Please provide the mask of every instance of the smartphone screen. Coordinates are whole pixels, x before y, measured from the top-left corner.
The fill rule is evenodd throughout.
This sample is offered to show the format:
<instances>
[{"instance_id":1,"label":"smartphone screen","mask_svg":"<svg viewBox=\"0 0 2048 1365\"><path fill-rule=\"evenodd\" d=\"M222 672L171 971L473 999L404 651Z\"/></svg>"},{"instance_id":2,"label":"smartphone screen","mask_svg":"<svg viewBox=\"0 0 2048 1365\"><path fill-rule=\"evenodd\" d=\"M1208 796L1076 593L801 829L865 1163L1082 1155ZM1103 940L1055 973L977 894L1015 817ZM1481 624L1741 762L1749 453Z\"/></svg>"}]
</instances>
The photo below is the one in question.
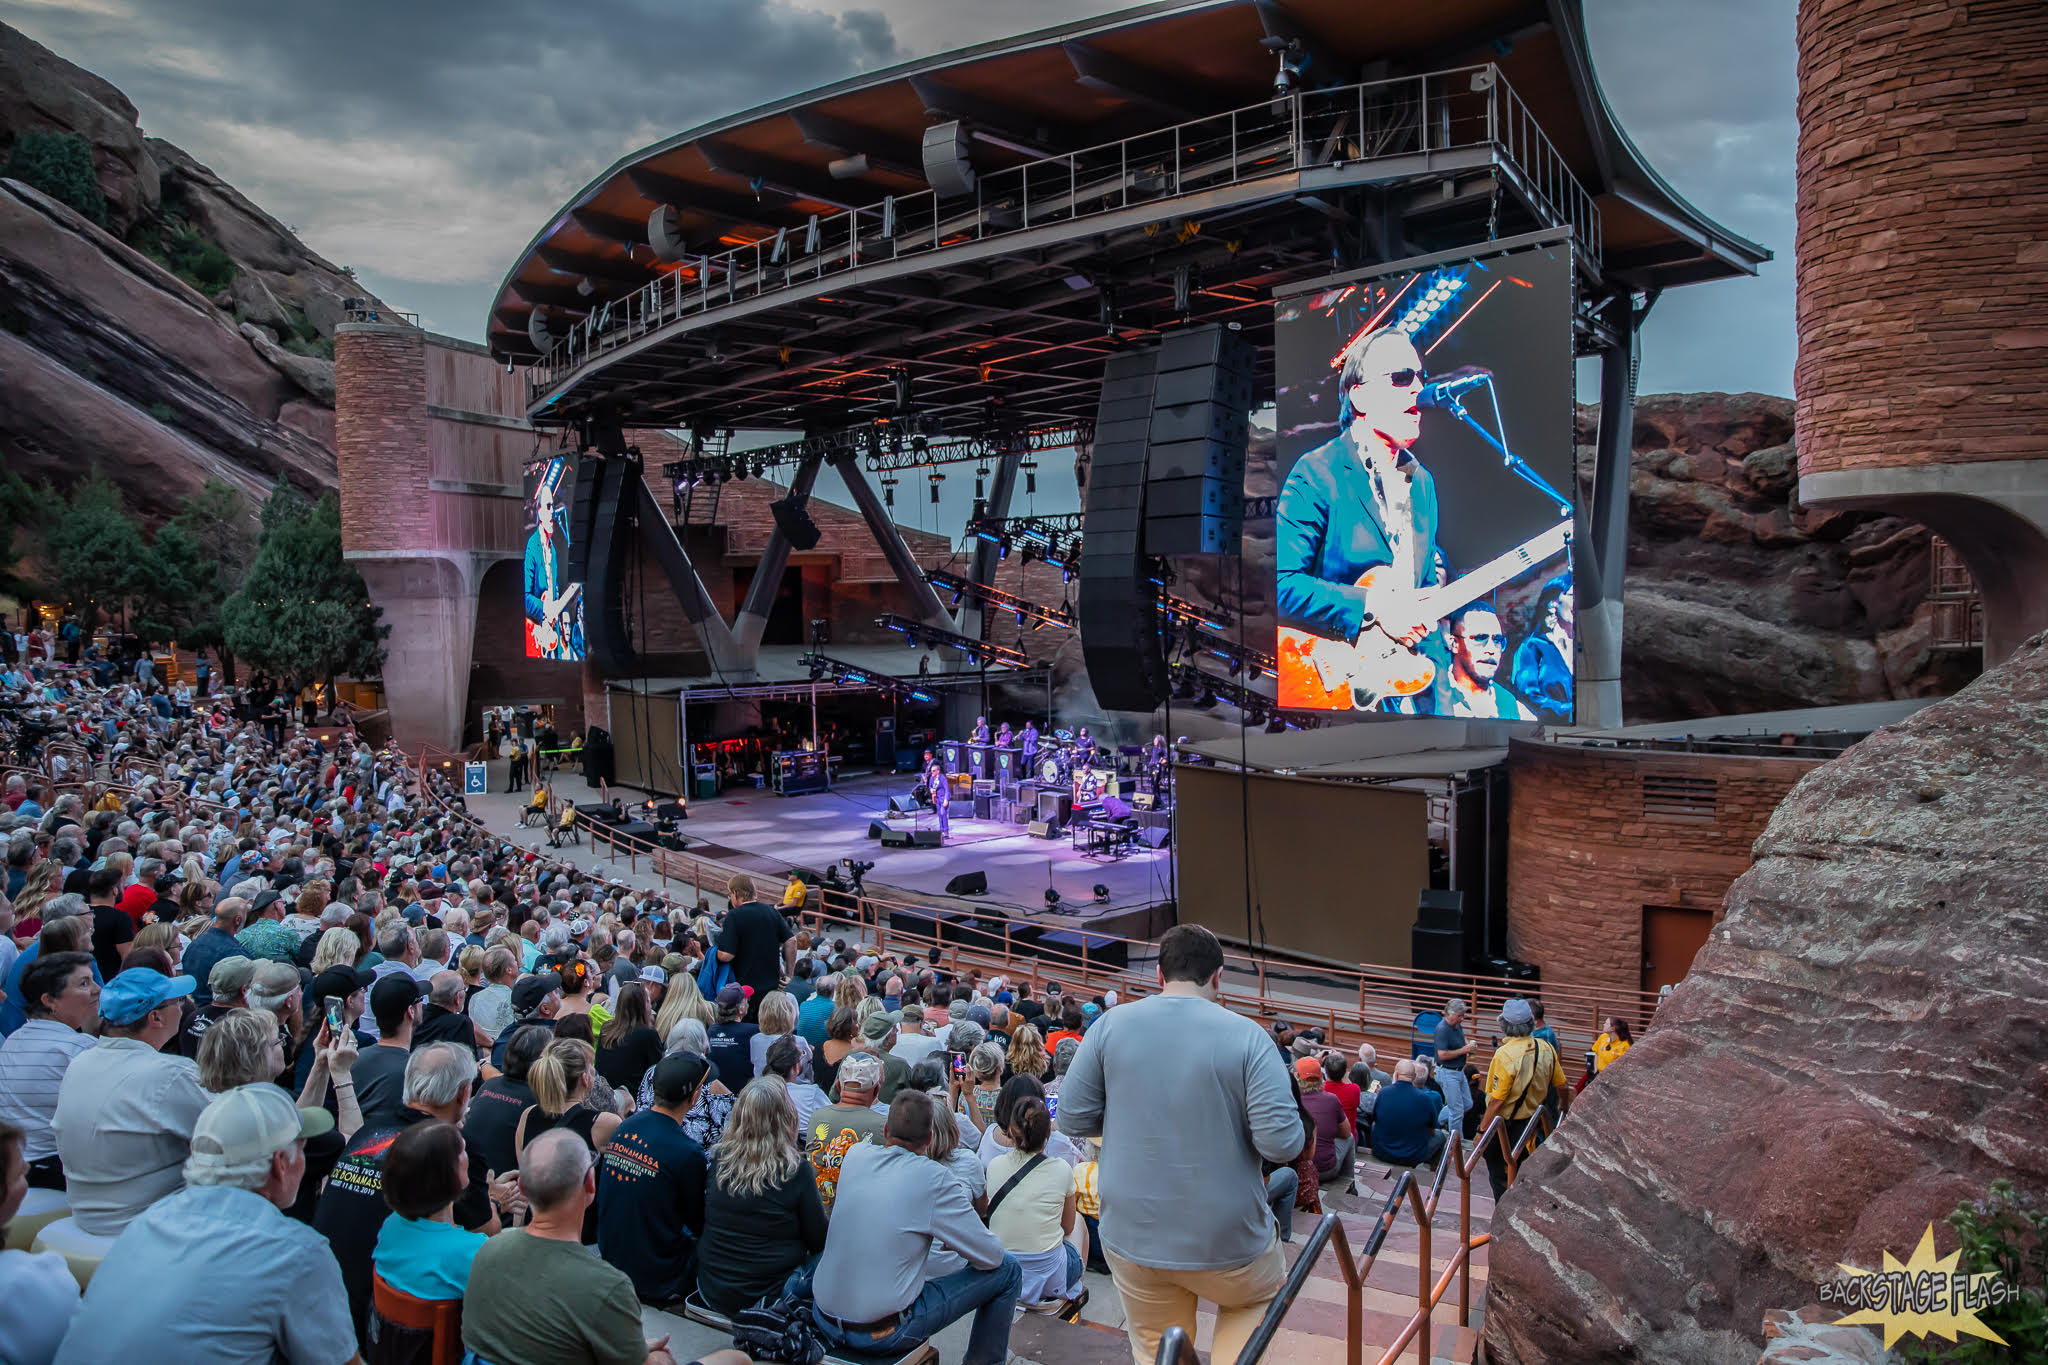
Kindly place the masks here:
<instances>
[{"instance_id":1,"label":"smartphone screen","mask_svg":"<svg viewBox=\"0 0 2048 1365\"><path fill-rule=\"evenodd\" d=\"M964 1055L958 1054L953 1055L952 1068L955 1073L964 1073L966 1067L966 1063Z\"/></svg>"},{"instance_id":2,"label":"smartphone screen","mask_svg":"<svg viewBox=\"0 0 2048 1365\"><path fill-rule=\"evenodd\" d=\"M345 1028L342 1000L336 998L330 998L327 1004L327 1018L331 1038L339 1039Z\"/></svg>"}]
</instances>

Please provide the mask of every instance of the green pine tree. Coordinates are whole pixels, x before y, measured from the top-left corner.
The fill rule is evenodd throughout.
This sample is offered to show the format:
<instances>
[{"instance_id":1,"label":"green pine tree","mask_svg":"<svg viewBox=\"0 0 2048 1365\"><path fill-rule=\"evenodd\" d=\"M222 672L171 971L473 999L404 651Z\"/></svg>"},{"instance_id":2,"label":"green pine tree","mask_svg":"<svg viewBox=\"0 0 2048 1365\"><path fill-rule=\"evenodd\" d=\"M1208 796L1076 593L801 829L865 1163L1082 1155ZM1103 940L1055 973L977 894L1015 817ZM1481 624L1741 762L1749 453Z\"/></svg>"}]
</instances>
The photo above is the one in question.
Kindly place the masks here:
<instances>
[{"instance_id":1,"label":"green pine tree","mask_svg":"<svg viewBox=\"0 0 2048 1365\"><path fill-rule=\"evenodd\" d=\"M379 611L370 602L361 575L343 559L338 501L331 493L313 504L280 481L265 504L255 555L243 584L223 605L221 614L225 647L255 667L283 678L291 690L345 673L362 679L380 674L389 627L379 624Z\"/></svg>"}]
</instances>

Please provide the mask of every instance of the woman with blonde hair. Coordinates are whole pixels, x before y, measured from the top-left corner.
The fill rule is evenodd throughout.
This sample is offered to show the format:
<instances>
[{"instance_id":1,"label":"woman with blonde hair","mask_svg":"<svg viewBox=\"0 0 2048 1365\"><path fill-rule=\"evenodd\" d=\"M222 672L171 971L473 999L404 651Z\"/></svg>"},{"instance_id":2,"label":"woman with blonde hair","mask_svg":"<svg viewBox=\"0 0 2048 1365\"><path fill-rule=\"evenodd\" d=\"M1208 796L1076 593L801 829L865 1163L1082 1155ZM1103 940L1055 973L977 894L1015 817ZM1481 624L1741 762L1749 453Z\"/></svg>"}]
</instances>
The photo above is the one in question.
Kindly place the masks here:
<instances>
[{"instance_id":1,"label":"woman with blonde hair","mask_svg":"<svg viewBox=\"0 0 2048 1365\"><path fill-rule=\"evenodd\" d=\"M975 1046L967 1056L965 1070L954 1074L956 1108L965 1113L978 1132L986 1131L994 1121L996 1105L1003 1083L1004 1052L997 1043L985 1041Z\"/></svg>"},{"instance_id":2,"label":"woman with blonde hair","mask_svg":"<svg viewBox=\"0 0 2048 1365\"><path fill-rule=\"evenodd\" d=\"M176 923L155 922L144 926L137 932L133 942L133 949L156 949L162 951L169 959L172 971L166 974L176 976L182 954L183 943Z\"/></svg>"},{"instance_id":3,"label":"woman with blonde hair","mask_svg":"<svg viewBox=\"0 0 2048 1365\"><path fill-rule=\"evenodd\" d=\"M758 1026L760 1031L748 1040L754 1075L766 1074L766 1057L770 1046L781 1037L795 1036L798 1008L795 998L786 991L775 989L764 996L758 1008ZM808 1043L797 1037L797 1043L803 1056L807 1058L810 1051Z\"/></svg>"},{"instance_id":4,"label":"woman with blonde hair","mask_svg":"<svg viewBox=\"0 0 2048 1365\"><path fill-rule=\"evenodd\" d=\"M717 1149L711 1155L704 1197L704 1231L698 1247L698 1290L712 1310L729 1315L777 1294L790 1273L824 1248L828 1224L811 1167L800 1144L796 1112L782 1080L764 1075L749 1081L736 1100Z\"/></svg>"},{"instance_id":5,"label":"woman with blonde hair","mask_svg":"<svg viewBox=\"0 0 2048 1365\"><path fill-rule=\"evenodd\" d=\"M193 877L188 872L178 895L178 919L182 922L210 916L218 894L218 885L203 876ZM186 862L189 869L197 860L189 857Z\"/></svg>"},{"instance_id":6,"label":"woman with blonde hair","mask_svg":"<svg viewBox=\"0 0 2048 1365\"><path fill-rule=\"evenodd\" d=\"M559 1039L549 1045L531 1067L526 1078L536 1101L522 1112L515 1129L515 1150L522 1154L528 1142L541 1133L561 1127L575 1133L596 1153L606 1147L621 1121L617 1114L604 1113L591 1104L591 1093L599 1080L593 1047L578 1040Z\"/></svg>"},{"instance_id":7,"label":"woman with blonde hair","mask_svg":"<svg viewBox=\"0 0 2048 1365\"><path fill-rule=\"evenodd\" d=\"M1026 1075L1044 1081L1050 1076L1051 1063L1036 1028L1028 1023L1018 1024L1012 1035L1006 1058L1007 1071L1009 1076Z\"/></svg>"},{"instance_id":8,"label":"woman with blonde hair","mask_svg":"<svg viewBox=\"0 0 2048 1365\"><path fill-rule=\"evenodd\" d=\"M16 918L14 933L18 943L26 944L40 931L42 909L59 891L65 869L52 859L46 857L30 866L21 894L13 899Z\"/></svg>"},{"instance_id":9,"label":"woman with blonde hair","mask_svg":"<svg viewBox=\"0 0 2048 1365\"><path fill-rule=\"evenodd\" d=\"M861 1002L869 998L864 985L856 975L841 973L832 989L834 1006L857 1010Z\"/></svg>"},{"instance_id":10,"label":"woman with blonde hair","mask_svg":"<svg viewBox=\"0 0 2048 1365\"><path fill-rule=\"evenodd\" d=\"M655 1021L655 1031L666 1040L678 1022L685 1018L694 1018L708 1030L716 1021L715 1010L704 1000L694 977L686 972L670 975L663 1001Z\"/></svg>"},{"instance_id":11,"label":"woman with blonde hair","mask_svg":"<svg viewBox=\"0 0 2048 1365\"><path fill-rule=\"evenodd\" d=\"M357 932L344 925L331 927L322 932L317 942L311 968L315 976L335 966L354 966L359 958L362 945Z\"/></svg>"}]
</instances>

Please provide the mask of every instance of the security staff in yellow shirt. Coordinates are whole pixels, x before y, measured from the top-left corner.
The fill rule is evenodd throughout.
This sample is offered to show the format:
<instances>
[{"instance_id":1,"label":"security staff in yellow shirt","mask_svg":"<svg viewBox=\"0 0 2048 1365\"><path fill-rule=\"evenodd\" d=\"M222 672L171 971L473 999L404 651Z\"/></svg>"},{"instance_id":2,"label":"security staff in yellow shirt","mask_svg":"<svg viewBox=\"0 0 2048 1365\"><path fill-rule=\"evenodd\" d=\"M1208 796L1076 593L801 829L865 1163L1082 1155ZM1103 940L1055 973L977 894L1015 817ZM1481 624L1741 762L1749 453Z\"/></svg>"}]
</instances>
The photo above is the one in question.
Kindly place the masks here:
<instances>
[{"instance_id":1,"label":"security staff in yellow shirt","mask_svg":"<svg viewBox=\"0 0 2048 1365\"><path fill-rule=\"evenodd\" d=\"M1491 1059L1486 1082L1487 1105L1479 1125L1481 1134L1497 1116L1503 1120L1501 1134L1486 1142L1484 1153L1494 1196L1497 1201L1507 1187L1508 1179L1503 1137L1512 1145L1530 1118L1538 1112L1554 1091L1562 1110L1568 1110L1570 1099L1565 1076L1555 1048L1534 1036L1534 1015L1528 1000L1513 997L1504 1003L1499 1019L1504 1038Z\"/></svg>"}]
</instances>

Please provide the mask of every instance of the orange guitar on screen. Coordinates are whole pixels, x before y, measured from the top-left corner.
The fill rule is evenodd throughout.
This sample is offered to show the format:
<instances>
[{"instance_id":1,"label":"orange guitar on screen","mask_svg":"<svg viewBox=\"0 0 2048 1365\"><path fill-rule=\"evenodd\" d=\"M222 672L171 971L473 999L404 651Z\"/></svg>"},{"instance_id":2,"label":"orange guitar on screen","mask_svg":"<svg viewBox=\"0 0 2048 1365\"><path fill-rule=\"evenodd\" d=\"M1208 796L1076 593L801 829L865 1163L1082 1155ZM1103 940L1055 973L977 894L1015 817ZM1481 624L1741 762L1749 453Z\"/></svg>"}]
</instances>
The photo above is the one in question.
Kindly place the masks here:
<instances>
[{"instance_id":1,"label":"orange guitar on screen","mask_svg":"<svg viewBox=\"0 0 2048 1365\"><path fill-rule=\"evenodd\" d=\"M1443 586L1405 589L1385 580L1392 567L1379 566L1367 571L1357 582L1366 592L1366 622L1354 644L1284 625L1278 629L1278 701L1282 707L1327 710L1373 710L1387 697L1411 696L1432 685L1437 665L1415 646L1403 644L1382 625L1382 621L1436 621L1488 593L1568 547L1572 524L1565 520Z\"/></svg>"}]
</instances>

